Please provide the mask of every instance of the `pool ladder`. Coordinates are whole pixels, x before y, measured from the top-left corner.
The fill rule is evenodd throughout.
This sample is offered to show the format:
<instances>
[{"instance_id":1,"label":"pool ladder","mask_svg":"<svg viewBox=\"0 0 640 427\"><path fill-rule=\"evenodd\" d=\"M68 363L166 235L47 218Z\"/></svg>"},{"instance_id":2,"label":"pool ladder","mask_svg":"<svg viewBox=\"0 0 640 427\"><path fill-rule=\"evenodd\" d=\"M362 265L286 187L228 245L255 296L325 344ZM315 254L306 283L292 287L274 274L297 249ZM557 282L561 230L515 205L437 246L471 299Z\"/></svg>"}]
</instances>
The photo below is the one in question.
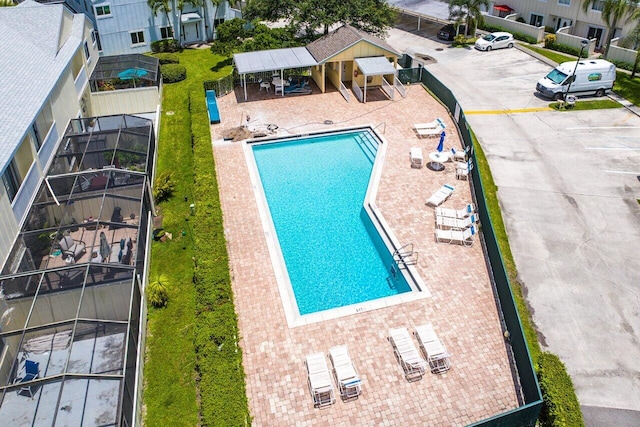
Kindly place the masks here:
<instances>
[{"instance_id":1,"label":"pool ladder","mask_svg":"<svg viewBox=\"0 0 640 427\"><path fill-rule=\"evenodd\" d=\"M415 249L412 242L401 247L394 251L393 256L396 265L401 269L405 269L411 265L416 265L418 260L418 252L413 250ZM392 265L392 274L394 269Z\"/></svg>"}]
</instances>

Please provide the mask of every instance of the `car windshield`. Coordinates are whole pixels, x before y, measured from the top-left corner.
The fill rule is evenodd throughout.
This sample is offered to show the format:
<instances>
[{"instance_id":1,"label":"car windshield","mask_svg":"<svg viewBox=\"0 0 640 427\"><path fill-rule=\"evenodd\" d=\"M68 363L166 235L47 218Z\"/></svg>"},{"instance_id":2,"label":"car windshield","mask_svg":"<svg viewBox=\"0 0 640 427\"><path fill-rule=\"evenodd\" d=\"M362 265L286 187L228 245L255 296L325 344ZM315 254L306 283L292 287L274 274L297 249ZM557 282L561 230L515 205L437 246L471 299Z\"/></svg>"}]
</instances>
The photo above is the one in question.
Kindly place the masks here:
<instances>
[{"instance_id":1,"label":"car windshield","mask_svg":"<svg viewBox=\"0 0 640 427\"><path fill-rule=\"evenodd\" d=\"M489 34L485 36L484 35L483 39L490 42L494 40L496 38L493 34Z\"/></svg>"},{"instance_id":2,"label":"car windshield","mask_svg":"<svg viewBox=\"0 0 640 427\"><path fill-rule=\"evenodd\" d=\"M567 77L567 74L566 74L562 72L557 69L554 69L545 77L557 84L561 84Z\"/></svg>"}]
</instances>

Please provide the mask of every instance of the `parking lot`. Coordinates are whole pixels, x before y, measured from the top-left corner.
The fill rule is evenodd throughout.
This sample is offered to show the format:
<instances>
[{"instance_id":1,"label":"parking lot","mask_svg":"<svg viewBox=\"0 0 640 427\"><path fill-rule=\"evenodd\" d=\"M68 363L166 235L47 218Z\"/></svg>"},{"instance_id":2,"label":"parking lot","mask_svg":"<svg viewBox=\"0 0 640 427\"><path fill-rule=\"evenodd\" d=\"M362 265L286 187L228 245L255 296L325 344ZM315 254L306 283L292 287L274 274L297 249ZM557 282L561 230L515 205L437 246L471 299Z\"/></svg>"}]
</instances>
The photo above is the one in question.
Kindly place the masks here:
<instances>
[{"instance_id":1,"label":"parking lot","mask_svg":"<svg viewBox=\"0 0 640 427\"><path fill-rule=\"evenodd\" d=\"M399 50L411 49L434 59L426 68L453 91L482 146L491 167L520 280L523 284L543 348L560 356L572 377L588 425L639 425L640 418L640 366L637 362L640 346L637 335L640 330L639 278L640 260L638 256L640 179L640 117L625 109L559 112L548 109L549 101L535 96L535 83L553 68L515 48L489 52L452 47L435 39L435 27L423 37L397 29L392 29L386 41ZM418 117L417 121L429 121L432 117Z\"/></svg>"}]
</instances>

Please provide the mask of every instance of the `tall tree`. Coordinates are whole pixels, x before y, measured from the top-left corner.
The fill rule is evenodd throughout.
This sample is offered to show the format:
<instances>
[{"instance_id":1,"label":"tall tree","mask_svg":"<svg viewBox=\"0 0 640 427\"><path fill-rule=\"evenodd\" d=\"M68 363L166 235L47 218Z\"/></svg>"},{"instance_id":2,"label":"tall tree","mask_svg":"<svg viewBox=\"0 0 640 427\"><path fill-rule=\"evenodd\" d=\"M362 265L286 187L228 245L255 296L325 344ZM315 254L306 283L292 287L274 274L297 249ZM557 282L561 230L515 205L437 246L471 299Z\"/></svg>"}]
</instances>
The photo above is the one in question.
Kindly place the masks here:
<instances>
[{"instance_id":1,"label":"tall tree","mask_svg":"<svg viewBox=\"0 0 640 427\"><path fill-rule=\"evenodd\" d=\"M449 11L450 17L457 21L458 24L464 21L465 25L465 36L471 34L475 34L477 25L482 22L482 7L488 8L490 4L489 0L450 0L449 5Z\"/></svg>"},{"instance_id":2,"label":"tall tree","mask_svg":"<svg viewBox=\"0 0 640 427\"><path fill-rule=\"evenodd\" d=\"M619 24L623 25L627 22L637 9L637 0L583 0L582 6L585 13L589 11L592 8L597 8L602 7L601 16L607 27L607 35L605 45L605 50L603 55L606 60L609 52L611 42L614 36L615 30Z\"/></svg>"},{"instance_id":3,"label":"tall tree","mask_svg":"<svg viewBox=\"0 0 640 427\"><path fill-rule=\"evenodd\" d=\"M636 9L631 19L637 22L634 28L623 41L623 46L627 48L635 50L636 52L635 58L631 75L631 79L635 77L640 61L640 9Z\"/></svg>"},{"instance_id":4,"label":"tall tree","mask_svg":"<svg viewBox=\"0 0 640 427\"><path fill-rule=\"evenodd\" d=\"M169 14L171 11L171 7L170 0L147 0L147 3L151 10L154 16L156 16L160 13L164 14L166 18L168 24L172 27L174 36L176 34L175 29L171 20Z\"/></svg>"},{"instance_id":5,"label":"tall tree","mask_svg":"<svg viewBox=\"0 0 640 427\"><path fill-rule=\"evenodd\" d=\"M269 21L275 21L281 19L287 19L291 27L308 34L313 34L320 28L325 35L329 32L330 27L336 24L349 24L366 32L382 36L391 26L395 19L395 13L385 0L249 0L244 10L244 16L248 19L259 19Z\"/></svg>"}]
</instances>

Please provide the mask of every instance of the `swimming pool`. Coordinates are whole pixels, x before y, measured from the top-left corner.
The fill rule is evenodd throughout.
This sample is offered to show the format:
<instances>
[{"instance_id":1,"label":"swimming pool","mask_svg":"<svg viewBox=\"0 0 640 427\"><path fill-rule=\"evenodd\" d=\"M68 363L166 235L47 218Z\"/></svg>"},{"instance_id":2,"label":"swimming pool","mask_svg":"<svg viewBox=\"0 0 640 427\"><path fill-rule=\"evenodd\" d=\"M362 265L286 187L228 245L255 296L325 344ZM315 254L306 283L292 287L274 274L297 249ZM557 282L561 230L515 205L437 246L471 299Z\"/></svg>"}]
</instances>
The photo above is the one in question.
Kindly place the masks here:
<instances>
[{"instance_id":1,"label":"swimming pool","mask_svg":"<svg viewBox=\"0 0 640 427\"><path fill-rule=\"evenodd\" d=\"M397 274L398 270L391 255L363 206L380 141L368 129L355 132L345 132L257 144L251 147L261 184L286 270L299 314L304 315L409 292L411 288L402 274Z\"/></svg>"}]
</instances>

